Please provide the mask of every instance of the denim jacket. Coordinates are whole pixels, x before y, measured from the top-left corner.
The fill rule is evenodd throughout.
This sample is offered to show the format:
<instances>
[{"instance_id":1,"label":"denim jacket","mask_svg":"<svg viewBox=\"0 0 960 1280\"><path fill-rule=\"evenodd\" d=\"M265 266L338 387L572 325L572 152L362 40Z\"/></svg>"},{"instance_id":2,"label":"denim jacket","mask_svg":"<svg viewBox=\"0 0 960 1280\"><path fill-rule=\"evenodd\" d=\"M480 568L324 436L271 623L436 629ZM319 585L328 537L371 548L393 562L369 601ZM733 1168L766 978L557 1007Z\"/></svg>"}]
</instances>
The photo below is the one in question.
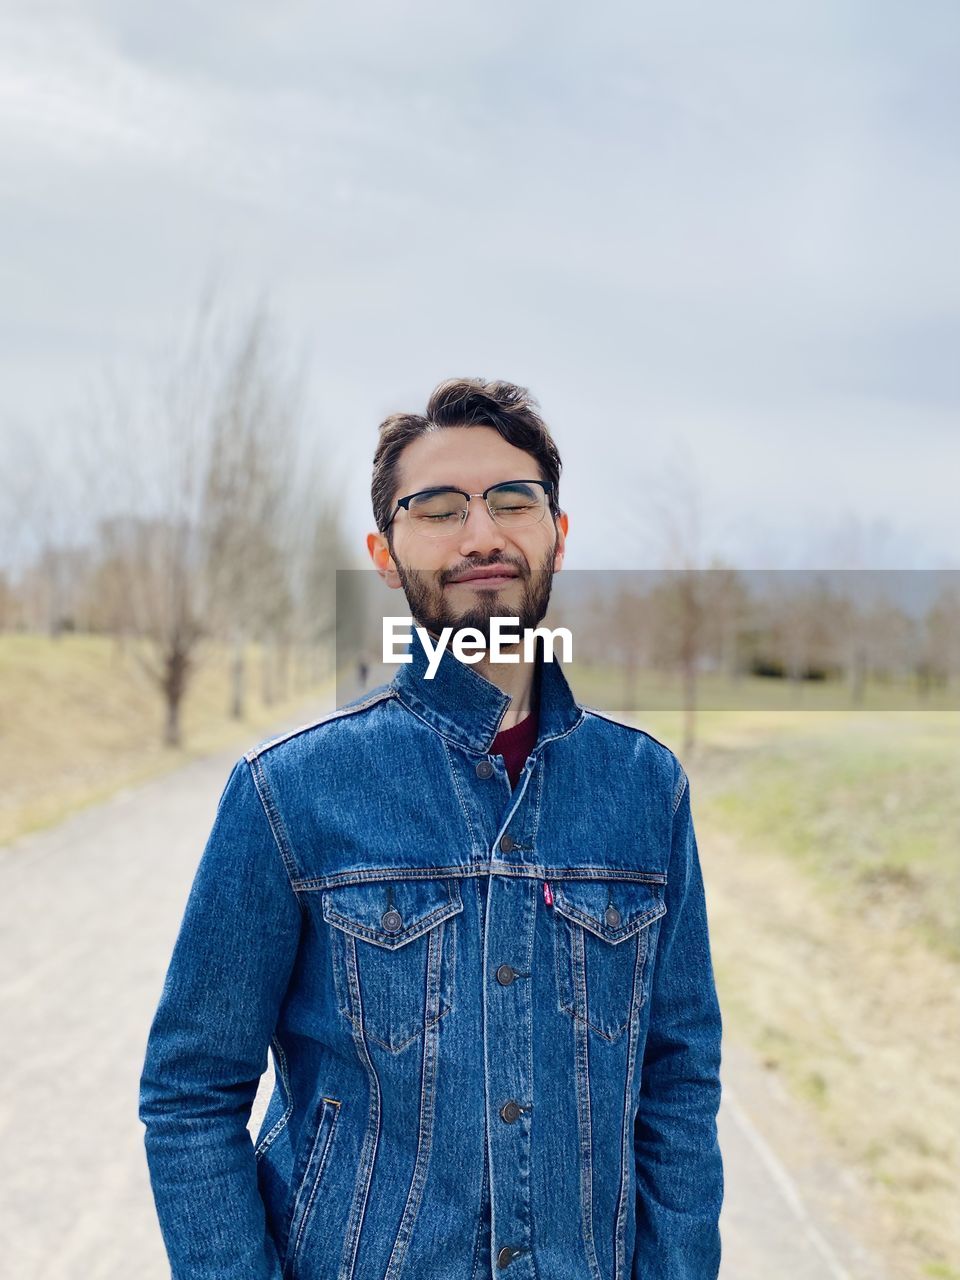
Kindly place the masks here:
<instances>
[{"instance_id":1,"label":"denim jacket","mask_svg":"<svg viewBox=\"0 0 960 1280\"><path fill-rule=\"evenodd\" d=\"M446 649L433 680L423 679L427 658L417 635L392 680L317 721L251 748L233 765L193 882L147 1042L139 1105L152 1188L173 1280L514 1280L716 1280L723 1173L717 1130L721 1028L688 780L675 754L649 735L576 702L561 666L538 655L539 734L515 789L491 747L510 697ZM247 1124L270 1047L276 1082L255 1143Z\"/></svg>"}]
</instances>

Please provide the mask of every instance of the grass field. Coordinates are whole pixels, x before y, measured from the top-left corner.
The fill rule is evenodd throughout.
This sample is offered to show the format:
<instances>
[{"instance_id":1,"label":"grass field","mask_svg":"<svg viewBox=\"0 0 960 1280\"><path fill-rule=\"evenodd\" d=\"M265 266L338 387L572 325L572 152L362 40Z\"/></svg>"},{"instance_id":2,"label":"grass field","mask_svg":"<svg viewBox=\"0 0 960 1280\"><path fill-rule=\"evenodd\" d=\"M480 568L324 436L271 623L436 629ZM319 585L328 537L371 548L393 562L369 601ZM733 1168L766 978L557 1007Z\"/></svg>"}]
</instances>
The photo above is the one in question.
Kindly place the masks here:
<instances>
[{"instance_id":1,"label":"grass field","mask_svg":"<svg viewBox=\"0 0 960 1280\"><path fill-rule=\"evenodd\" d=\"M207 644L182 709L183 745L175 749L162 744L164 713L160 696L141 671L131 652L106 637L66 633L55 639L44 636L3 633L0 640L0 845L24 833L55 823L75 808L100 801L119 789L180 766L188 760L235 744L242 751L297 705L323 694L321 689L300 689L295 697L266 706L260 696L259 649L249 645L247 685L249 696L243 721L229 717L229 659L224 649Z\"/></svg>"},{"instance_id":2,"label":"grass field","mask_svg":"<svg viewBox=\"0 0 960 1280\"><path fill-rule=\"evenodd\" d=\"M702 713L698 741L685 759L708 901L715 968L727 1033L747 1040L789 1091L806 1102L813 1118L835 1145L838 1161L871 1188L877 1215L870 1223L853 1224L867 1242L883 1242L895 1275L906 1280L960 1280L960 891L960 716L955 712L744 711ZM634 721L677 750L679 715L634 716Z\"/></svg>"},{"instance_id":3,"label":"grass field","mask_svg":"<svg viewBox=\"0 0 960 1280\"><path fill-rule=\"evenodd\" d=\"M697 705L703 711L772 711L793 712L851 710L852 698L850 685L842 680L796 682L783 679L743 676L734 680L712 671L697 676ZM923 693L914 680L870 678L863 684L858 711L960 711L960 681ZM622 707L629 705L628 684L622 671L584 662L566 666L581 701L597 706ZM683 683L676 673L639 671L631 687L633 708L643 708L642 714L669 715L681 706Z\"/></svg>"}]
</instances>

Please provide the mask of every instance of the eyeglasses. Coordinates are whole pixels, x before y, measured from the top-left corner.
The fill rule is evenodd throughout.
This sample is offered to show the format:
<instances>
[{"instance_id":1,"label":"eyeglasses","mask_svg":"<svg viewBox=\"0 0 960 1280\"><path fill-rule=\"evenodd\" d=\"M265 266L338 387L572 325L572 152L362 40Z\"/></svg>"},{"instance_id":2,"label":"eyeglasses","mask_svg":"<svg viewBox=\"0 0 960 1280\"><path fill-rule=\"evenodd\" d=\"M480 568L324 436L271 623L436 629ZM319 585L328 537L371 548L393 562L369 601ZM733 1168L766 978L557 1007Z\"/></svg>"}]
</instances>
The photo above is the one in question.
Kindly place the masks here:
<instances>
[{"instance_id":1,"label":"eyeglasses","mask_svg":"<svg viewBox=\"0 0 960 1280\"><path fill-rule=\"evenodd\" d=\"M471 498L476 497L484 499L491 518L499 525L506 528L524 527L541 521L552 504L553 484L539 480L514 480L493 485L480 493L470 494L450 486L425 489L398 499L397 504L383 531L389 527L400 508L406 510L412 530L427 538L444 538L460 532L467 518Z\"/></svg>"}]
</instances>

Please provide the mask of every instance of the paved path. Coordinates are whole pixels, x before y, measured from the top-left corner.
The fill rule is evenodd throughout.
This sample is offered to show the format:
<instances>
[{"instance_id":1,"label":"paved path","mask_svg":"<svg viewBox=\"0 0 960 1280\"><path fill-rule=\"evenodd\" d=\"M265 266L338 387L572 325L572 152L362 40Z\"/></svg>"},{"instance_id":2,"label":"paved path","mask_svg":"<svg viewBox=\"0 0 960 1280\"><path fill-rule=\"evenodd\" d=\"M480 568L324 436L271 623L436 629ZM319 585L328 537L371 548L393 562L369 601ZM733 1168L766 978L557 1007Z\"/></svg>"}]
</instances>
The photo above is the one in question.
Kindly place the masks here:
<instances>
[{"instance_id":1,"label":"paved path","mask_svg":"<svg viewBox=\"0 0 960 1280\"><path fill-rule=\"evenodd\" d=\"M243 748L186 767L75 815L57 827L0 848L0 1206L3 1275L18 1280L162 1280L170 1276L153 1207L136 1105L145 1043L193 873L229 769ZM725 1040L724 1097L719 1120L726 1175L726 1197L721 1225L724 1249L722 1280L900 1280L863 1252L845 1224L867 1221L856 1187L829 1162L800 1114L744 1049ZM272 1072L261 1083L250 1126L255 1133L272 1084ZM320 705L290 724L292 728L324 710Z\"/></svg>"}]
</instances>

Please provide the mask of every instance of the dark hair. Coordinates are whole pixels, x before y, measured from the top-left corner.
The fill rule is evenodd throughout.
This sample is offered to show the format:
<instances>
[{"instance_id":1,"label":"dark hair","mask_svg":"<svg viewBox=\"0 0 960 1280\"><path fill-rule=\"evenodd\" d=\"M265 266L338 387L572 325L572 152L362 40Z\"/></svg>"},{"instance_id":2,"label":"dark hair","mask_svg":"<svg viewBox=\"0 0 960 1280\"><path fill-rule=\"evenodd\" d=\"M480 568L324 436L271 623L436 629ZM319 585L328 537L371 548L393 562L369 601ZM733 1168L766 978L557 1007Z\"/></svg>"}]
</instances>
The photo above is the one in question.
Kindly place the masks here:
<instances>
[{"instance_id":1,"label":"dark hair","mask_svg":"<svg viewBox=\"0 0 960 1280\"><path fill-rule=\"evenodd\" d=\"M451 378L440 383L431 394L424 414L393 413L379 425L379 439L374 456L371 492L373 510L378 530L383 531L392 514L400 455L410 442L431 432L453 427L491 426L509 443L531 454L539 464L543 479L552 484L551 510L555 517L560 511L558 493L561 459L548 428L538 412L539 404L526 388L504 381L488 382L478 378ZM387 531L389 543L393 525Z\"/></svg>"}]
</instances>

